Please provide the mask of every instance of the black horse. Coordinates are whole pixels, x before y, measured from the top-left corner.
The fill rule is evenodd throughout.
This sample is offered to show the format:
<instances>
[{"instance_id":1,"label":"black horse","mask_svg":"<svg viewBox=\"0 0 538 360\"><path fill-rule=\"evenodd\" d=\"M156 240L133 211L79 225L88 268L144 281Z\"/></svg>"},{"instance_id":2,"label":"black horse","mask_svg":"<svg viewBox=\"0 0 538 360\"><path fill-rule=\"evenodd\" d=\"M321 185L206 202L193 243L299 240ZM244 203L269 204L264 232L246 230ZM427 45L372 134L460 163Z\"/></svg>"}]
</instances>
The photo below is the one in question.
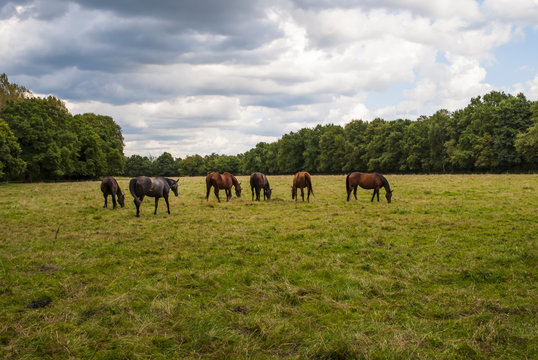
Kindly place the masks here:
<instances>
[{"instance_id":1,"label":"black horse","mask_svg":"<svg viewBox=\"0 0 538 360\"><path fill-rule=\"evenodd\" d=\"M260 192L263 187L264 193L264 201L266 198L270 201L272 190L269 184L268 180L265 174L258 172L251 174L250 181L252 196L252 200L254 200L254 191L256 194L256 201L260 201Z\"/></svg>"},{"instance_id":2,"label":"black horse","mask_svg":"<svg viewBox=\"0 0 538 360\"><path fill-rule=\"evenodd\" d=\"M155 197L155 208L154 215L157 213L158 201L160 197L164 197L167 206L168 214L170 214L168 195L171 189L177 198L178 194L178 180L174 180L162 177L158 177L153 179L145 176L141 176L130 180L129 187L131 193L134 198L134 202L137 210L136 217L139 217L139 208L145 196Z\"/></svg>"},{"instance_id":3,"label":"black horse","mask_svg":"<svg viewBox=\"0 0 538 360\"><path fill-rule=\"evenodd\" d=\"M103 192L104 200L104 208L107 208L107 201L108 195L111 195L114 209L116 208L116 195L117 197L117 201L123 209L124 205L124 195L121 190L116 180L112 176L108 176L103 179L101 185L101 191Z\"/></svg>"}]
</instances>

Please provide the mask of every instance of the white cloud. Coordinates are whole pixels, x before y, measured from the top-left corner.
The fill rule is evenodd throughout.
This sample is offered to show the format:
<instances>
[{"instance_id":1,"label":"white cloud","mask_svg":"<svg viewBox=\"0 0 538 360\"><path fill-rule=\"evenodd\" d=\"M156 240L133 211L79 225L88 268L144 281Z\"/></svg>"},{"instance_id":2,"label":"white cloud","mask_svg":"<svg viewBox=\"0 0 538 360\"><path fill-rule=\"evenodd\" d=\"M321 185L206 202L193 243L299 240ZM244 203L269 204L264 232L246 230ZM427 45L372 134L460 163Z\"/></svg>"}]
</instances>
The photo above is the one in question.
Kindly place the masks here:
<instances>
[{"instance_id":1,"label":"white cloud","mask_svg":"<svg viewBox=\"0 0 538 360\"><path fill-rule=\"evenodd\" d=\"M11 50L0 53L0 59L11 79L37 92L51 93L65 99L72 113L92 112L111 116L123 127L127 154L169 151L175 155L244 152L260 141L272 141L287 132L326 123L345 124L353 119L394 118L414 118L444 108L454 110L466 105L470 98L492 90L486 79L485 64L492 61L492 50L515 39L524 41L523 24L536 24L536 1L485 0L482 5L472 0L406 1L386 0L361 2L361 6L350 6L348 1L317 2L317 6L282 0L265 9L254 3L240 9L242 17L259 20L263 24L255 27L253 21L242 23L232 10L220 18L204 13L185 14L189 7L172 8L184 21L180 24L172 21L167 8L152 7L145 13L146 2L136 2L132 9L123 9L111 3L103 10L90 2L57 7L47 16L5 16L0 21L0 48ZM538 80L534 78L520 86L535 95ZM368 101L375 97L388 99L387 103L368 107ZM46 15L43 9L32 9Z\"/></svg>"}]
</instances>

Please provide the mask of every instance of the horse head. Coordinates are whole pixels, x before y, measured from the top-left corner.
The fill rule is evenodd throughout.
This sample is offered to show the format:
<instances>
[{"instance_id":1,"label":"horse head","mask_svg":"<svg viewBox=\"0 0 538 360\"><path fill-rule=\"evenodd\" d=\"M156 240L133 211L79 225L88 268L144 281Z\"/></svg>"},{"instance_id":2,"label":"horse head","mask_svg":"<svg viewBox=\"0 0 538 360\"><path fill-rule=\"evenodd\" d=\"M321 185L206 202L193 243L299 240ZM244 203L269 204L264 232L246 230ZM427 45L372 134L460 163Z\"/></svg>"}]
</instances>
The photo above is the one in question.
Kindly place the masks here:
<instances>
[{"instance_id":1,"label":"horse head","mask_svg":"<svg viewBox=\"0 0 538 360\"><path fill-rule=\"evenodd\" d=\"M117 198L118 202L123 209L124 206L124 198L125 198L123 193L117 193Z\"/></svg>"},{"instance_id":2,"label":"horse head","mask_svg":"<svg viewBox=\"0 0 538 360\"><path fill-rule=\"evenodd\" d=\"M239 181L235 187L235 192L237 197L240 197L241 195L241 185Z\"/></svg>"},{"instance_id":3,"label":"horse head","mask_svg":"<svg viewBox=\"0 0 538 360\"><path fill-rule=\"evenodd\" d=\"M392 191L388 192L386 192L385 196L388 203L391 203Z\"/></svg>"},{"instance_id":4,"label":"horse head","mask_svg":"<svg viewBox=\"0 0 538 360\"><path fill-rule=\"evenodd\" d=\"M267 198L268 199L270 200L272 192L272 190L269 186L265 186L267 187L264 187L264 193Z\"/></svg>"},{"instance_id":5,"label":"horse head","mask_svg":"<svg viewBox=\"0 0 538 360\"><path fill-rule=\"evenodd\" d=\"M172 179L172 183L171 187L170 187L176 197L178 196L178 183L179 179L175 181L173 180Z\"/></svg>"}]
</instances>

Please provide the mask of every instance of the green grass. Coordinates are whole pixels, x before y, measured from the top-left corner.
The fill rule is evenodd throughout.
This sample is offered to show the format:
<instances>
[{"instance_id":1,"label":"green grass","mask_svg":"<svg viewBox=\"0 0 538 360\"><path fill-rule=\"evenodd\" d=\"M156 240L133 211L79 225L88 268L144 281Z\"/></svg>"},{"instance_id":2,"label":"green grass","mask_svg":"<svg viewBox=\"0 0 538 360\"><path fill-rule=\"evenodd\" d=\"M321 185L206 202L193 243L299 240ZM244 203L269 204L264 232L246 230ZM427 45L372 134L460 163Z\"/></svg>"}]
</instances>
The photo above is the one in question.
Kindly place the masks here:
<instances>
[{"instance_id":1,"label":"green grass","mask_svg":"<svg viewBox=\"0 0 538 360\"><path fill-rule=\"evenodd\" d=\"M315 195L309 204L291 201L291 176L270 176L274 200L252 203L247 177L242 177L243 197L219 204L212 193L206 203L204 178L181 178L179 196L171 198L171 216L161 199L157 215L153 216L153 198L144 198L139 219L129 193L125 209L104 209L98 182L0 185L0 359L141 359L196 358L416 359L531 359L538 353L538 286L538 175L482 175L386 176L394 191L392 204L387 204L381 189L381 202L370 203L371 191L358 190L359 201L345 202L345 176L313 176ZM120 186L127 192L128 179L119 179Z\"/></svg>"}]
</instances>

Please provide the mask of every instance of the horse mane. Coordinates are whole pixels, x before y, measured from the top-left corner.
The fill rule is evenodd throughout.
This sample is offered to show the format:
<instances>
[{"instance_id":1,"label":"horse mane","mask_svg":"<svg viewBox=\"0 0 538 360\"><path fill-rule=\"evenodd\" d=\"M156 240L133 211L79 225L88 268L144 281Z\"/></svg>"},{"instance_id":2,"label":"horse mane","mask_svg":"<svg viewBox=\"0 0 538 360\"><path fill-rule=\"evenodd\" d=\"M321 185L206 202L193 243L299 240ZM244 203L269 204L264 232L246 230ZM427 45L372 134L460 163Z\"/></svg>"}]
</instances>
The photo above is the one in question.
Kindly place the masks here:
<instances>
[{"instance_id":1,"label":"horse mane","mask_svg":"<svg viewBox=\"0 0 538 360\"><path fill-rule=\"evenodd\" d=\"M239 181L237 180L233 174L229 173L231 177L233 185L236 187L239 185Z\"/></svg>"},{"instance_id":2,"label":"horse mane","mask_svg":"<svg viewBox=\"0 0 538 360\"><path fill-rule=\"evenodd\" d=\"M384 176L380 174L378 174L381 178L383 185L384 186L386 191L388 192L392 192L390 188L390 186L388 182Z\"/></svg>"}]
</instances>

